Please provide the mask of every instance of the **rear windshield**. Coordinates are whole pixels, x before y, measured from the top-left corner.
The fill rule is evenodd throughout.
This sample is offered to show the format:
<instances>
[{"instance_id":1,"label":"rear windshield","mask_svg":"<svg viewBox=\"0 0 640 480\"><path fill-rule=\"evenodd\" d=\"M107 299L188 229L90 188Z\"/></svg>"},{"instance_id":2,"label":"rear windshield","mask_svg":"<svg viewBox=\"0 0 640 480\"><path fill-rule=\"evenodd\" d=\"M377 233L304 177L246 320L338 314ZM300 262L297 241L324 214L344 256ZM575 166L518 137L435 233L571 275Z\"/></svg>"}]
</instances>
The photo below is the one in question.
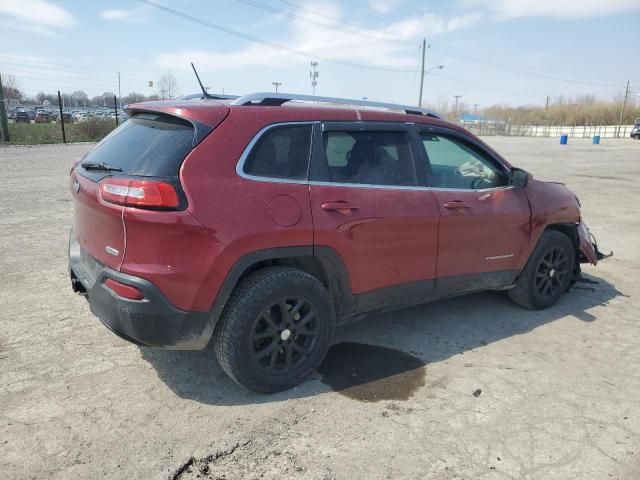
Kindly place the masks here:
<instances>
[{"instance_id":1,"label":"rear windshield","mask_svg":"<svg viewBox=\"0 0 640 480\"><path fill-rule=\"evenodd\" d=\"M88 153L83 162L99 163L104 162L110 166L122 169L122 173L132 175L166 177L177 176L181 163L195 145L194 129L192 124L186 121L169 115L152 113L141 113L133 116L105 138Z\"/></svg>"}]
</instances>

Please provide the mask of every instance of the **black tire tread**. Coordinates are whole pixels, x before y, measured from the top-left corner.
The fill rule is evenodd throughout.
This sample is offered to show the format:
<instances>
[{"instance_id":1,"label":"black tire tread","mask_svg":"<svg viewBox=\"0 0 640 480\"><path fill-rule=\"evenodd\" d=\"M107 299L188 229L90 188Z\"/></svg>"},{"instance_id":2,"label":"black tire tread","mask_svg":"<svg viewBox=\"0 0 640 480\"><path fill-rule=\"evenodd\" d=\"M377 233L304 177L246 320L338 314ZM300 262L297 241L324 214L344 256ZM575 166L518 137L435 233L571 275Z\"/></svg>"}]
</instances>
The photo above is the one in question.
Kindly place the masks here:
<instances>
[{"instance_id":1,"label":"black tire tread","mask_svg":"<svg viewBox=\"0 0 640 480\"><path fill-rule=\"evenodd\" d=\"M287 385L280 385L276 387L267 387L262 383L242 373L235 362L236 354L236 340L242 325L241 312L248 310L248 303L257 298L263 297L270 285L279 282L308 282L316 288L318 293L324 297L333 310L328 292L319 280L306 272L290 267L274 266L257 270L241 280L235 288L227 302L215 329L213 343L216 356L221 367L235 382L244 387L259 393L272 393L286 389L298 384L299 380L294 381ZM333 337L334 326L335 322L331 320L330 325L329 339Z\"/></svg>"},{"instance_id":2,"label":"black tire tread","mask_svg":"<svg viewBox=\"0 0 640 480\"><path fill-rule=\"evenodd\" d=\"M534 280L534 272L531 271L536 269L541 254L551 245L560 243L565 245L572 254L571 258L575 257L575 249L571 240L564 234L555 230L546 230L539 239L538 243L529 258L525 267L519 277L514 288L508 290L508 294L512 301L519 305L532 310L539 310L550 307L557 300L554 300L552 304L542 303L535 297L534 292L535 287L532 283Z\"/></svg>"}]
</instances>

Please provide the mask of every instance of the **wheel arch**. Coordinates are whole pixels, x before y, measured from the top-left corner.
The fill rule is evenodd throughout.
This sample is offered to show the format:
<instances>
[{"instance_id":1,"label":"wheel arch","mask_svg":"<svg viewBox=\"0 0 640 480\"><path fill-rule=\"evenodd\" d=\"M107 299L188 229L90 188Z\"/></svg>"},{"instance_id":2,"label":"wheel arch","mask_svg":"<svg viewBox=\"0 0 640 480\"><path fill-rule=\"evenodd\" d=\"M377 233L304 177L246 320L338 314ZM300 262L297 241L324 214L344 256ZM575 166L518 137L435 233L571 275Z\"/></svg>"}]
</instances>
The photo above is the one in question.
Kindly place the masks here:
<instances>
[{"instance_id":1,"label":"wheel arch","mask_svg":"<svg viewBox=\"0 0 640 480\"><path fill-rule=\"evenodd\" d=\"M577 253L579 252L579 238L577 229L577 225L573 223L556 223L554 224L547 225L544 231L552 230L557 231L567 236L571 241Z\"/></svg>"},{"instance_id":2,"label":"wheel arch","mask_svg":"<svg viewBox=\"0 0 640 480\"><path fill-rule=\"evenodd\" d=\"M580 271L581 254L580 245L580 240L576 223L564 222L562 223L556 223L547 225L540 236L539 241L546 231L556 231L566 236L571 242L574 248L575 256L575 261L573 270L574 276L579 275Z\"/></svg>"},{"instance_id":3,"label":"wheel arch","mask_svg":"<svg viewBox=\"0 0 640 480\"><path fill-rule=\"evenodd\" d=\"M535 240L530 246L525 258L524 258L518 278L521 275L539 243L543 237L544 233L548 231L555 231L563 234L571 241L576 253L576 263L579 269L579 257L580 253L579 244L579 237L576 224L564 221L566 222L551 223L544 226Z\"/></svg>"},{"instance_id":4,"label":"wheel arch","mask_svg":"<svg viewBox=\"0 0 640 480\"><path fill-rule=\"evenodd\" d=\"M240 258L229 271L218 293L210 311L210 317L214 328L231 294L240 280L259 269L271 266L287 266L299 269L317 278L328 290L338 319L344 309L345 303L351 296L350 282L346 268L342 259L336 251L330 247L316 246L296 246L294 247L279 247L252 252Z\"/></svg>"}]
</instances>

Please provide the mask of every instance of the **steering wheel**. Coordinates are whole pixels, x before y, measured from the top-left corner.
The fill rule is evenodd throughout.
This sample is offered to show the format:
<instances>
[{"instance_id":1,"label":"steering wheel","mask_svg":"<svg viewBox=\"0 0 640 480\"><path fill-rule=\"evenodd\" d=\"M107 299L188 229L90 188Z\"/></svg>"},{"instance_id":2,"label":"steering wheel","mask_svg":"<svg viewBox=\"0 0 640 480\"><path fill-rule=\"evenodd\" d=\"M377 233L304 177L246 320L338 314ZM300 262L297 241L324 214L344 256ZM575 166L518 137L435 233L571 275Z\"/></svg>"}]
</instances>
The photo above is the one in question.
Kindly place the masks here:
<instances>
[{"instance_id":1,"label":"steering wheel","mask_svg":"<svg viewBox=\"0 0 640 480\"><path fill-rule=\"evenodd\" d=\"M489 188L493 186L493 182L490 181L490 180L485 177L481 176L482 177L477 177L472 180L471 184L471 188L476 190L484 188Z\"/></svg>"}]
</instances>

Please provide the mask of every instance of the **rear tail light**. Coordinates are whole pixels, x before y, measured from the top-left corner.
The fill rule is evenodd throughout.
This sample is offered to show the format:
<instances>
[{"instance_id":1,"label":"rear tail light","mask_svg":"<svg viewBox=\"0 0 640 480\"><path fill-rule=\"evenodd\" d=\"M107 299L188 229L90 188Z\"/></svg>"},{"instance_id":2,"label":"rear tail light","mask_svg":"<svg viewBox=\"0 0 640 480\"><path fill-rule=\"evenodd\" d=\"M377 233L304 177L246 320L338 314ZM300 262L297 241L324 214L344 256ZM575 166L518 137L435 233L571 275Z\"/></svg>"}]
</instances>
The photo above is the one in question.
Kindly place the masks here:
<instances>
[{"instance_id":1,"label":"rear tail light","mask_svg":"<svg viewBox=\"0 0 640 480\"><path fill-rule=\"evenodd\" d=\"M105 281L104 285L121 297L133 300L140 300L144 299L144 295L138 288L128 285L122 283L115 280L109 278Z\"/></svg>"},{"instance_id":2,"label":"rear tail light","mask_svg":"<svg viewBox=\"0 0 640 480\"><path fill-rule=\"evenodd\" d=\"M108 202L126 206L145 208L176 208L180 205L180 200L177 192L174 186L170 183L164 181L154 180L146 180L119 178L105 178L99 182L99 189L101 198Z\"/></svg>"}]
</instances>

